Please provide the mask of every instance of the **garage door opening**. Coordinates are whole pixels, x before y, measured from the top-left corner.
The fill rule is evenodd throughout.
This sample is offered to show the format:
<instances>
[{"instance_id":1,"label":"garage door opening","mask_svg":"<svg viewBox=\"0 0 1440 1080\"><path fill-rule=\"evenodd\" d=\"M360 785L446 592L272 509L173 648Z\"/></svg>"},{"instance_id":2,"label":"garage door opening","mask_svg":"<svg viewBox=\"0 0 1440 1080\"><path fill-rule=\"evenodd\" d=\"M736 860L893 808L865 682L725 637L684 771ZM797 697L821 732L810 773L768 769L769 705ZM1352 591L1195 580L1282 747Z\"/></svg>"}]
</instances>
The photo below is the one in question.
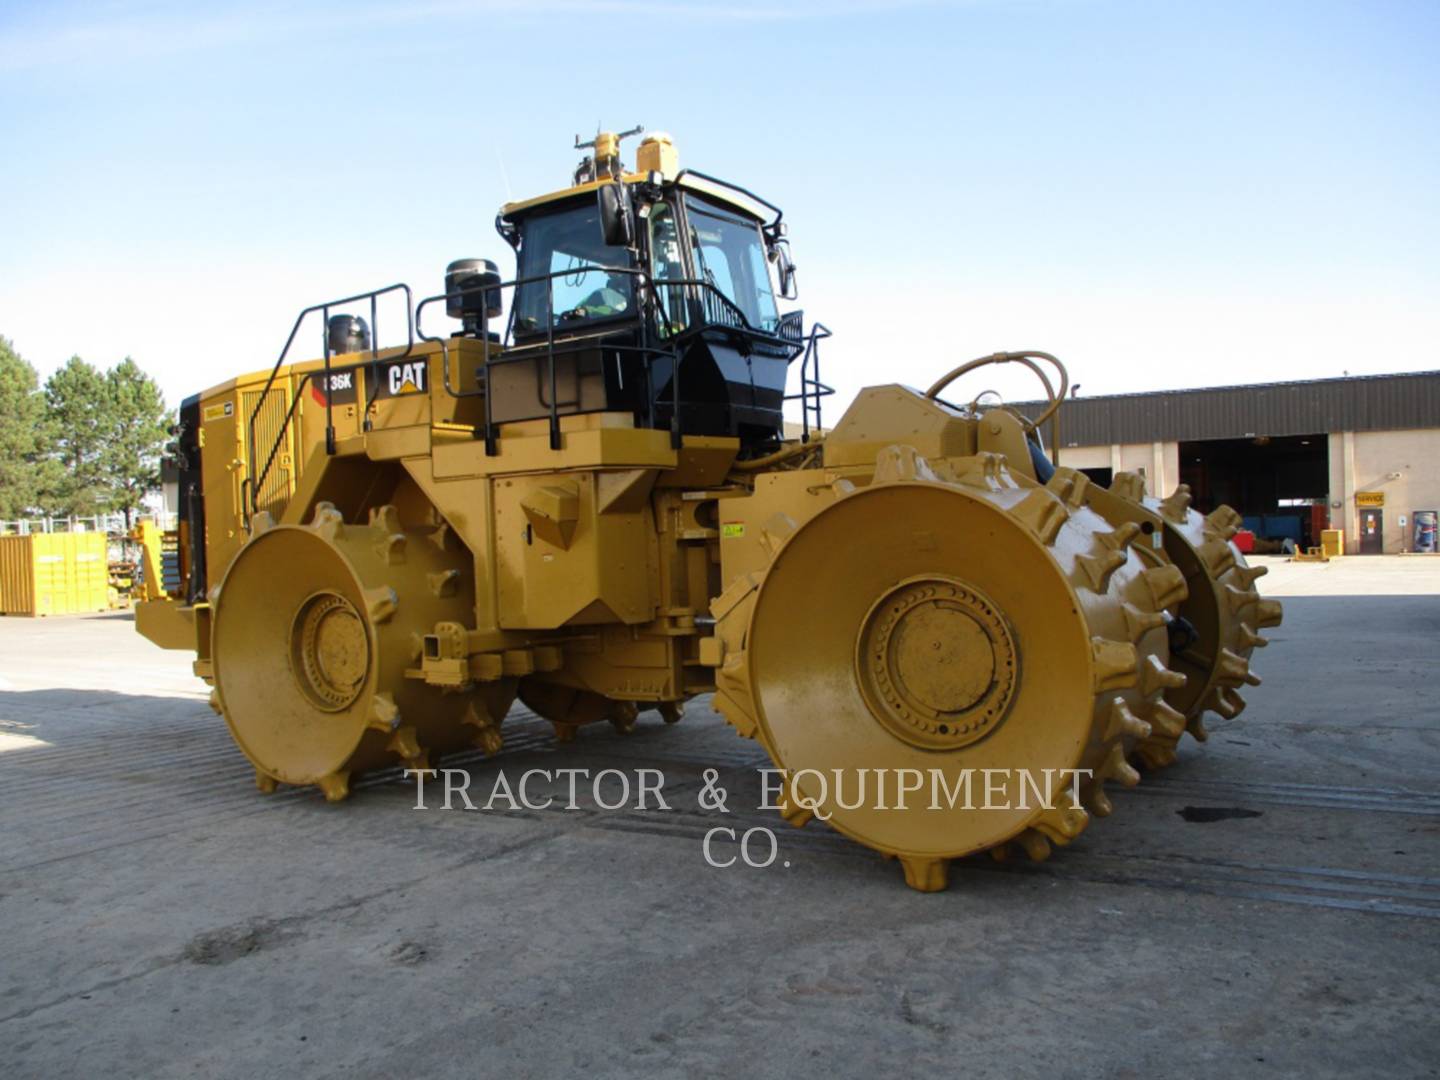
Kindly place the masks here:
<instances>
[{"instance_id":1,"label":"garage door opening","mask_svg":"<svg viewBox=\"0 0 1440 1080\"><path fill-rule=\"evenodd\" d=\"M1236 509L1259 540L1280 543L1288 539L1301 548L1320 545L1320 531L1328 526L1328 446L1325 434L1179 442L1180 480L1190 486L1194 506L1205 513L1222 504Z\"/></svg>"}]
</instances>

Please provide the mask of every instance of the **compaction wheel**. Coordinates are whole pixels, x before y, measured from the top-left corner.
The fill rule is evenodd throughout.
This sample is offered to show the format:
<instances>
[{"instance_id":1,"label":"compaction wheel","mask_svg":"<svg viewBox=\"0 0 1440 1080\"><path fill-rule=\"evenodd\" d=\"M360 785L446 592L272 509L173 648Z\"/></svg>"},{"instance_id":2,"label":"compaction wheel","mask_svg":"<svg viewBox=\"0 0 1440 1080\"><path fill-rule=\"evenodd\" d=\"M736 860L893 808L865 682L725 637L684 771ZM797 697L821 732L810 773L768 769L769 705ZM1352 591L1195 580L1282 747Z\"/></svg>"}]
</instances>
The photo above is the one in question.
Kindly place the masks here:
<instances>
[{"instance_id":1,"label":"compaction wheel","mask_svg":"<svg viewBox=\"0 0 1440 1080\"><path fill-rule=\"evenodd\" d=\"M405 530L394 507L379 507L366 524L348 525L331 505L321 503L310 526L270 526L260 518L253 536L232 562L212 602L213 705L223 714L237 744L256 768L259 787L272 791L276 783L318 785L330 801L346 797L352 773L386 765L426 768L429 755L478 744L498 749L499 725L514 696L514 679L487 684L476 690L446 693L404 674L419 662L422 638L440 622L465 622L474 599L469 558L443 527Z\"/></svg>"},{"instance_id":2,"label":"compaction wheel","mask_svg":"<svg viewBox=\"0 0 1440 1080\"><path fill-rule=\"evenodd\" d=\"M1083 505L1084 476L1065 470L1046 487L1011 478L1002 458L991 454L933 466L905 446L882 451L873 485L843 495L780 542L768 570L738 581L713 605L725 653L717 677L717 705L735 727L762 742L777 765L792 773L781 813L798 825L819 815L847 836L902 861L909 885L927 892L944 887L949 859L988 849L1000 855L1013 840L1035 859L1078 836L1093 814L1109 813L1103 780L1132 784L1139 778L1125 758L1151 731L1150 717L1172 717L1160 695L1185 679L1169 669L1162 609L1184 596L1184 581L1175 567L1147 565L1130 550L1138 526L1112 527ZM955 791L969 771L973 808L931 804L935 784ZM897 809L894 786L918 770L925 786ZM1068 770L1094 770L1078 806L1070 799ZM1043 791L1046 777L1056 777L1049 802L1019 793L1024 773ZM982 776L1003 776L1007 789L985 809ZM890 786L876 799L877 769Z\"/></svg>"},{"instance_id":3,"label":"compaction wheel","mask_svg":"<svg viewBox=\"0 0 1440 1080\"><path fill-rule=\"evenodd\" d=\"M1144 505L1164 519L1164 553L1185 576L1188 595L1176 606L1176 614L1187 621L1196 636L1175 650L1171 666L1188 677L1184 685L1167 691L1166 702L1185 717L1186 729L1200 742L1207 737L1202 717L1208 709L1229 720L1246 707L1238 687L1259 685L1261 680L1249 667L1253 650L1269 643L1258 631L1279 625L1283 615L1279 601L1262 599L1253 585L1268 569L1263 566L1250 567L1232 540L1241 523L1238 513L1224 506L1205 516L1190 508L1190 489L1182 484L1165 500L1146 494L1144 476L1121 472L1113 478L1110 490ZM1149 768L1172 764L1181 732L1157 732L1138 746L1136 756Z\"/></svg>"}]
</instances>

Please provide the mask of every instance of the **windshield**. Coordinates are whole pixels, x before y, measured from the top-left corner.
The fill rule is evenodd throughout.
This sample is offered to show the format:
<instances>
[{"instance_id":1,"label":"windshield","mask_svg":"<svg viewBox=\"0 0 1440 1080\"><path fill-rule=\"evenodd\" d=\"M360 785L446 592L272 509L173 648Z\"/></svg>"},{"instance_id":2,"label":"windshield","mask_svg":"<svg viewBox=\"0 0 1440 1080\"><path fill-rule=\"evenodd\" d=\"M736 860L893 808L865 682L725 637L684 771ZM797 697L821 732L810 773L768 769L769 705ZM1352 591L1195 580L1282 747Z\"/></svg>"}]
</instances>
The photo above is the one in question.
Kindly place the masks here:
<instances>
[{"instance_id":1,"label":"windshield","mask_svg":"<svg viewBox=\"0 0 1440 1080\"><path fill-rule=\"evenodd\" d=\"M777 332L779 318L764 247L759 229L755 222L692 195L686 195L696 275L717 289L741 311L752 327L771 334Z\"/></svg>"},{"instance_id":2,"label":"windshield","mask_svg":"<svg viewBox=\"0 0 1440 1080\"><path fill-rule=\"evenodd\" d=\"M524 224L518 260L520 280L556 274L551 280L552 297L547 309L547 283L543 280L518 286L515 304L517 333L544 331L551 322L559 329L635 313L633 275L606 272L605 267L629 267L631 258L625 248L604 245L596 205L591 204L529 218Z\"/></svg>"}]
</instances>

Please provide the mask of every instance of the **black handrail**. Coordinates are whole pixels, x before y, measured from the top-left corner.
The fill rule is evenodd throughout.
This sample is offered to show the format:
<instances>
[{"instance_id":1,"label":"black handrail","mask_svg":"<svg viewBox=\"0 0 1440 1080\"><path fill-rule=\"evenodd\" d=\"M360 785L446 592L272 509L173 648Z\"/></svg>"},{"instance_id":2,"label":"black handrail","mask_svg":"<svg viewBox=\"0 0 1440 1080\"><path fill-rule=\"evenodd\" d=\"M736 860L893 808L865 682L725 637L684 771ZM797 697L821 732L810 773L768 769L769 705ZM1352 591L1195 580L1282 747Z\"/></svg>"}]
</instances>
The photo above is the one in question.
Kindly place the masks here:
<instances>
[{"instance_id":1,"label":"black handrail","mask_svg":"<svg viewBox=\"0 0 1440 1080\"><path fill-rule=\"evenodd\" d=\"M800 353L800 341L752 326L744 312L711 281L699 279L653 279L642 268L591 264L577 269L573 267L498 283L484 282L424 298L415 309L416 336L422 341L440 343L442 358L442 382L447 393L454 398L485 396L484 436L487 457L497 454L492 395L479 389L473 391L457 390L452 383L447 339L425 333L423 326L423 309L442 300L545 283L547 320L544 341L546 352L550 441L553 449L560 448L559 418L556 383L556 354L553 282L556 277L592 273L629 276L637 280L641 296L647 296L653 307L664 310L658 292L659 286L692 288L698 290L701 317L685 334L718 328L745 331ZM678 449L681 444L680 417L680 368L684 353L678 348L651 348L646 346L612 345L615 350L639 353L650 358L646 365L647 407L654 418L653 358L665 357L671 360L671 444ZM479 334L482 344L486 391L490 384L489 371L495 365L525 361L528 355L494 357L491 350L489 309L482 306ZM516 331L513 304L502 347L512 345ZM634 319L623 319L621 325L629 325Z\"/></svg>"},{"instance_id":2,"label":"black handrail","mask_svg":"<svg viewBox=\"0 0 1440 1080\"><path fill-rule=\"evenodd\" d=\"M764 227L771 234L781 222L783 217L783 209L739 185L701 172L697 170L687 168L678 171L674 182L679 185L685 176L691 176L737 193L774 212L776 217Z\"/></svg>"},{"instance_id":3,"label":"black handrail","mask_svg":"<svg viewBox=\"0 0 1440 1080\"><path fill-rule=\"evenodd\" d=\"M370 430L369 410L378 381L379 355L378 297L394 292L404 292L408 342L403 353L391 358L392 362L409 356L414 349L415 327L413 315L413 296L407 283L397 283L385 287L310 306L300 312L248 420L247 475L241 486L241 503L247 528L250 515L258 511L258 494L266 479L285 437L306 384L314 373L309 371L301 379L265 464L257 478L254 470L256 443L255 425L269 393L305 319L317 311L322 312L322 331L326 396L326 453L333 455L336 449L330 377L332 353L329 334L330 309L369 299L371 319L370 377L367 381L367 398L363 414L365 430ZM245 499L245 487L249 485L249 500Z\"/></svg>"},{"instance_id":4,"label":"black handrail","mask_svg":"<svg viewBox=\"0 0 1440 1080\"><path fill-rule=\"evenodd\" d=\"M636 276L644 284L644 272L634 267L615 267L593 264L578 269L571 268L500 283L484 282L424 298L415 308L415 324L420 341L440 343L442 356L442 382L447 394L455 398L471 397L484 394L485 402L484 437L487 457L498 454L493 422L493 395L489 393L490 383L489 373L492 366L523 361L527 356L491 357L488 307L482 305L479 335L483 349L484 388L472 391L456 390L451 381L447 338L425 334L423 327L423 312L428 305L441 301L481 293L498 292L544 281L546 288L546 311L550 312L546 329L546 350L549 393L549 432L551 449L561 449L555 359L553 282L555 277L592 272ZM513 338L513 306L512 317L506 333L507 343Z\"/></svg>"},{"instance_id":5,"label":"black handrail","mask_svg":"<svg viewBox=\"0 0 1440 1080\"><path fill-rule=\"evenodd\" d=\"M823 398L835 394L835 389L821 381L819 365L819 341L831 337L832 333L824 324L814 323L805 339L805 348L801 362L801 393L794 395L786 395L784 400L802 400L802 442L808 443L811 429L808 421L813 410L816 432L823 428L821 406Z\"/></svg>"},{"instance_id":6,"label":"black handrail","mask_svg":"<svg viewBox=\"0 0 1440 1080\"><path fill-rule=\"evenodd\" d=\"M451 385L448 339L423 332L423 311L430 304L472 294L545 282L548 318L545 332L550 448L560 450L553 287L554 277L575 272L573 268L497 283L481 283L425 298L416 306L409 286L402 282L302 309L248 419L247 475L241 486L241 502L248 526L250 515L258 511L258 498L309 382L320 372L325 375L326 453L336 453L331 386L332 360L328 328L330 309L365 300L370 302L372 339L370 352L362 429L373 430L369 414L379 388L378 299L392 292L403 292L406 299L407 340L403 351L386 359L389 364L411 356L416 340L441 344L443 389L453 398L485 396L484 438L487 456L498 454L489 373L492 366L525 361L530 356L492 356L488 309L481 308L480 340L483 344L484 388L466 392ZM836 392L820 380L818 342L832 335L828 328L816 323L804 340L787 334L782 324L774 332L754 327L742 309L711 281L689 278L653 280L642 268L592 264L579 271L633 276L656 309L663 311L658 286L698 289L701 319L681 333L668 349L616 344L612 349L646 355L647 407L654 422L653 360L661 356L671 360L671 441L675 449L681 447L680 370L684 354L676 345L683 339L708 330L740 330L764 338L801 356L801 394L786 396L784 400L802 399L802 439L808 441L812 411L816 430L821 427L820 399ZM305 318L318 311L322 313L323 365L321 372L309 371L302 375L262 470L255 476L256 422ZM505 333L505 346L514 342L514 309Z\"/></svg>"}]
</instances>

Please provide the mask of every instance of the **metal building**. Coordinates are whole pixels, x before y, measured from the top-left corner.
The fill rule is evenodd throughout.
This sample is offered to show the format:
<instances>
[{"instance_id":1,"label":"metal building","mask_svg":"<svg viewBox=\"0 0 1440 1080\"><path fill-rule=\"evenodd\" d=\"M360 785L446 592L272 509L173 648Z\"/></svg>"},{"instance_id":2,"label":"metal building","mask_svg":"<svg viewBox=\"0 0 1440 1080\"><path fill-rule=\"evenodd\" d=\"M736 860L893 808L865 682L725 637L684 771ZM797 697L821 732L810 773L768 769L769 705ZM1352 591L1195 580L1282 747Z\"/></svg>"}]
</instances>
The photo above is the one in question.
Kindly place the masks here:
<instances>
[{"instance_id":1,"label":"metal building","mask_svg":"<svg viewBox=\"0 0 1440 1080\"><path fill-rule=\"evenodd\" d=\"M1074 398L1060 411L1059 461L1107 483L1116 470L1144 471L1154 492L1168 493L1178 483L1189 484L1197 506L1206 510L1225 502L1241 512L1259 537L1316 546L1321 528L1344 529L1347 554L1410 552L1434 543L1433 515L1440 510L1440 371ZM1018 404L1021 412L1036 415L1042 403Z\"/></svg>"}]
</instances>

